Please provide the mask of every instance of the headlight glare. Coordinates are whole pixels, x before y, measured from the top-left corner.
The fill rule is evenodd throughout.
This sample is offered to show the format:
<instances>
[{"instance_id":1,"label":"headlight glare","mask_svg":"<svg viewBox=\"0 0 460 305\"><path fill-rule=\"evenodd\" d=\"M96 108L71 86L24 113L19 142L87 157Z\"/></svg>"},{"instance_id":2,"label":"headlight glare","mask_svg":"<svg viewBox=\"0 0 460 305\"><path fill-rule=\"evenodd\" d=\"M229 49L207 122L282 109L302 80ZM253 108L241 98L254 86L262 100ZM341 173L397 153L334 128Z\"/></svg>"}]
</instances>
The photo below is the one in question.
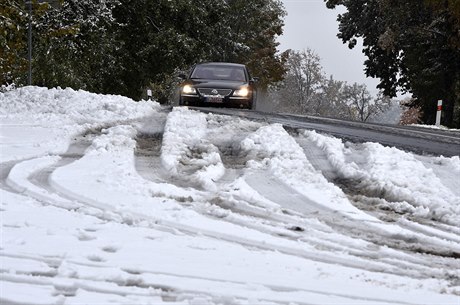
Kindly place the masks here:
<instances>
[{"instance_id":1,"label":"headlight glare","mask_svg":"<svg viewBox=\"0 0 460 305\"><path fill-rule=\"evenodd\" d=\"M182 89L182 93L187 94L196 94L196 89L190 85L184 85Z\"/></svg>"},{"instance_id":2,"label":"headlight glare","mask_svg":"<svg viewBox=\"0 0 460 305\"><path fill-rule=\"evenodd\" d=\"M236 96L243 97L247 97L249 94L249 88L247 87L242 87L239 89L234 91L233 95Z\"/></svg>"}]
</instances>

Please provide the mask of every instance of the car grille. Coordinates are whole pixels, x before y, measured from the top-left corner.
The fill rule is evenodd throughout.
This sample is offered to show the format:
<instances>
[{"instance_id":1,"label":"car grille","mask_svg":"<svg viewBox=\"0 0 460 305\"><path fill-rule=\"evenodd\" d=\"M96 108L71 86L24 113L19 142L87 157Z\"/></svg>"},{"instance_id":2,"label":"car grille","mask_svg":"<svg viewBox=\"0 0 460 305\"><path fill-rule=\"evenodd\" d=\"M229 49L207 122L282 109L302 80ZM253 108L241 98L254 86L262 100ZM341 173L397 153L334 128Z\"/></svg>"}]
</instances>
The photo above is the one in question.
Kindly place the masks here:
<instances>
[{"instance_id":1,"label":"car grille","mask_svg":"<svg viewBox=\"0 0 460 305\"><path fill-rule=\"evenodd\" d=\"M198 92L202 95L213 95L228 96L233 91L230 89L224 89L206 88L197 88ZM218 91L217 92L217 94L216 94L214 90Z\"/></svg>"}]
</instances>

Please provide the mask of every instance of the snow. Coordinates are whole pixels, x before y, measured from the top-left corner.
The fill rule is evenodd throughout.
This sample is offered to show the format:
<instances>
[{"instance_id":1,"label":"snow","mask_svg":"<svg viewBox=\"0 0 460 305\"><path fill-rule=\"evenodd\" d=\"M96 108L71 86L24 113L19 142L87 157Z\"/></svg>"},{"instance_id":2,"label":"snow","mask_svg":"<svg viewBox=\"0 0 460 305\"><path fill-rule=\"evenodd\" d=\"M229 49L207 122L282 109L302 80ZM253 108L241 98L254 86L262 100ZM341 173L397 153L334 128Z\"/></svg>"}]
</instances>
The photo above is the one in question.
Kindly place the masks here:
<instances>
[{"instance_id":1,"label":"snow","mask_svg":"<svg viewBox=\"0 0 460 305\"><path fill-rule=\"evenodd\" d=\"M212 144L202 139L206 135L207 123L206 116L202 114L191 113L184 108L177 108L168 116L168 120L164 132L161 160L164 166L174 175L178 175L181 165L191 166L195 167L196 171L193 176L202 186L208 189L215 189L214 181L222 177L225 171L218 149Z\"/></svg>"},{"instance_id":2,"label":"snow","mask_svg":"<svg viewBox=\"0 0 460 305\"><path fill-rule=\"evenodd\" d=\"M460 304L459 254L460 250L460 157L420 156L375 143L355 144L307 130L294 134L287 132L281 125L253 122L234 117L200 113L183 107L170 110L150 101L135 102L120 96L99 95L70 89L26 87L0 93L0 164L1 258L0 303L5 304L375 304Z\"/></svg>"},{"instance_id":3,"label":"snow","mask_svg":"<svg viewBox=\"0 0 460 305\"><path fill-rule=\"evenodd\" d=\"M416 127L421 128L432 129L436 129L448 131L453 132L460 132L460 129L456 129L445 127L447 126L439 125L432 125L414 124L409 124L408 126Z\"/></svg>"},{"instance_id":4,"label":"snow","mask_svg":"<svg viewBox=\"0 0 460 305\"><path fill-rule=\"evenodd\" d=\"M412 154L390 147L385 147L376 143L366 143L355 149L346 146L339 139L330 139L313 131L306 131L305 135L322 147L328 153L328 157L342 179L356 180L359 188L373 194L384 194L386 200L398 204L399 207L404 206L407 211L417 216L432 219L442 220L453 225L460 223L460 198L456 192L445 186L443 181L432 170L420 161ZM451 158L437 158L438 162L444 162L455 172L454 176L460 177L460 159L456 156ZM354 160L356 155L360 156L358 160Z\"/></svg>"}]
</instances>

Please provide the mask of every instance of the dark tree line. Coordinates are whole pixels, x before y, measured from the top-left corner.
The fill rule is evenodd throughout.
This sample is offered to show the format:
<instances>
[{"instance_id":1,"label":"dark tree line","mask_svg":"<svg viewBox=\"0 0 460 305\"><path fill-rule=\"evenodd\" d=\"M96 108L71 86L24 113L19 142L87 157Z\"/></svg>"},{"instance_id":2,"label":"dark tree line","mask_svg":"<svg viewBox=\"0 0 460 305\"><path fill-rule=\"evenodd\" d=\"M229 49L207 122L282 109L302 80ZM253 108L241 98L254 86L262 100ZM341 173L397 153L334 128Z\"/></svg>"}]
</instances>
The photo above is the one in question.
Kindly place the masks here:
<instances>
[{"instance_id":1,"label":"dark tree line","mask_svg":"<svg viewBox=\"0 0 460 305\"><path fill-rule=\"evenodd\" d=\"M107 0L81 0L39 1L33 0L33 84L50 87L61 86L101 93L119 94L139 99L146 87L153 87L158 98L166 99L174 75L179 70L183 70L200 61L231 61L247 64L256 76L260 76L262 86L281 80L284 72L283 55L277 53L276 37L282 34L284 8L279 0ZM13 83L20 85L26 84L28 11L23 1L3 0L0 6L0 44L1 54L0 68L2 85Z\"/></svg>"},{"instance_id":2,"label":"dark tree line","mask_svg":"<svg viewBox=\"0 0 460 305\"><path fill-rule=\"evenodd\" d=\"M398 89L412 93L415 99L412 106L420 106L423 112L423 122L431 124L435 123L436 103L440 98L444 103L444 115L441 121L445 126L460 127L460 0L325 0L328 7L333 8L341 4L348 10L343 14L339 15L339 37L352 48L357 44L357 38L363 38L363 52L367 57L366 64L366 74L373 77L380 78L379 88L383 90L385 95L395 96Z\"/></svg>"}]
</instances>

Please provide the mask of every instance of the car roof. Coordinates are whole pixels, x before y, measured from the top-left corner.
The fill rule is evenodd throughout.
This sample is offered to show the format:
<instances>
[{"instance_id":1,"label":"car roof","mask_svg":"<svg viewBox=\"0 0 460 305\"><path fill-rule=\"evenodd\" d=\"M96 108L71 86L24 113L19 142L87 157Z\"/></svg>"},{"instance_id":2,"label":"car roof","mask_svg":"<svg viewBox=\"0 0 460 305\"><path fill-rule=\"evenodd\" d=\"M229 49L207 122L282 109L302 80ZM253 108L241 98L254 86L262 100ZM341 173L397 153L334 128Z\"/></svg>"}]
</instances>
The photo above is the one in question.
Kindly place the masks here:
<instances>
[{"instance_id":1,"label":"car roof","mask_svg":"<svg viewBox=\"0 0 460 305\"><path fill-rule=\"evenodd\" d=\"M245 67L245 65L236 63L224 62L203 62L205 63L200 63L196 65L207 65L220 66L218 65L225 66L244 67Z\"/></svg>"}]
</instances>

